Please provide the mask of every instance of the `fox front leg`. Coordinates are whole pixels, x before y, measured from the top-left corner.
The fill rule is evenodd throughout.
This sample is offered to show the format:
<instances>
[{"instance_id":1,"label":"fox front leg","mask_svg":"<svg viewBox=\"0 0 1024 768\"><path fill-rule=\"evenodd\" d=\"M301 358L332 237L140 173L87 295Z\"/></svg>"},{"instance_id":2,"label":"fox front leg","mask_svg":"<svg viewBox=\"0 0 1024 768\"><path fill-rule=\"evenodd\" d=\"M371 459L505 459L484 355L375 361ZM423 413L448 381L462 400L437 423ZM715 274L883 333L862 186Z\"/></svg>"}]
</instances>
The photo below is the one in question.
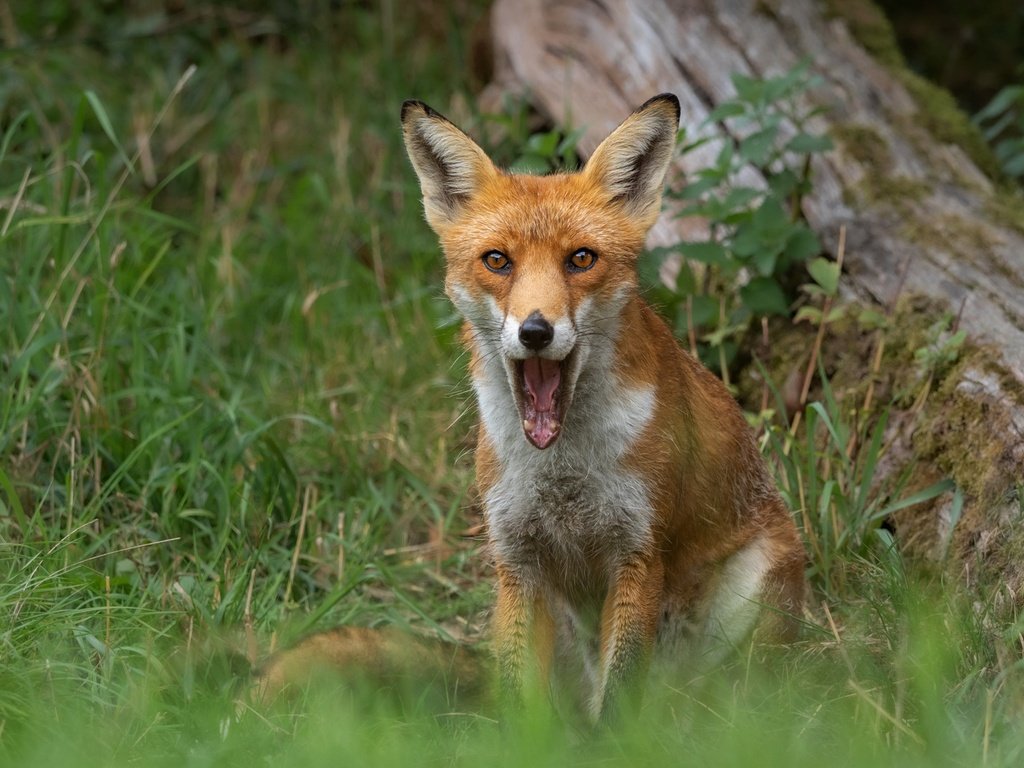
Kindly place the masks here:
<instances>
[{"instance_id":1,"label":"fox front leg","mask_svg":"<svg viewBox=\"0 0 1024 768\"><path fill-rule=\"evenodd\" d=\"M591 715L595 722L607 722L614 719L622 708L638 709L640 702L644 680L654 643L663 590L664 570L662 561L658 557L638 556L619 567L603 606L601 621L600 648L601 676L590 705Z\"/></svg>"},{"instance_id":2,"label":"fox front leg","mask_svg":"<svg viewBox=\"0 0 1024 768\"><path fill-rule=\"evenodd\" d=\"M535 590L527 588L520 577L507 567L498 566L498 593L495 613L494 638L500 699L503 707L517 709L522 705L525 685L546 693L554 649L555 630L552 615L544 597Z\"/></svg>"}]
</instances>

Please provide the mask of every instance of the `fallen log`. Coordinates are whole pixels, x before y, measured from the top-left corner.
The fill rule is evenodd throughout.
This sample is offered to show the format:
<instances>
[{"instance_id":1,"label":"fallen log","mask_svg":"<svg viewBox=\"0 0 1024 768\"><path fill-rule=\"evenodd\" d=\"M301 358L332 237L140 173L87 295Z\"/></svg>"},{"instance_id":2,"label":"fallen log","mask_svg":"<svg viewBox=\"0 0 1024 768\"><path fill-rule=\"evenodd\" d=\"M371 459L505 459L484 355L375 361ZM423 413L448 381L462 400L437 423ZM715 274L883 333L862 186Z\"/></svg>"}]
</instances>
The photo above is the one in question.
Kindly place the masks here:
<instances>
[{"instance_id":1,"label":"fallen log","mask_svg":"<svg viewBox=\"0 0 1024 768\"><path fill-rule=\"evenodd\" d=\"M635 106L659 91L678 94L689 135L721 135L733 129L728 124L705 122L716 105L736 95L730 74L764 77L781 74L806 58L822 82L806 95L811 105L825 107L812 129L832 136L836 149L813 159L813 191L803 200L803 216L833 253L841 226L847 230L843 285L846 298L893 308L901 296L926 297L926 304L952 313L971 340L957 365L936 385L929 405L898 421L906 437L892 442L894 451L927 462L932 473L954 477L965 500L962 517L950 516L954 495L894 522L918 553L942 557L951 544L965 575L998 578L1013 604L1024 596L1024 533L1019 532L1024 490L1024 203L992 180L992 160L948 97L905 69L884 17L866 0L589 0L497 0L491 10L495 76L490 93L516 91L554 124L584 127L579 147L584 157ZM652 233L650 246L703 237L702 223L664 213ZM715 150L710 147L677 157L675 173L686 175L709 162Z\"/></svg>"}]
</instances>

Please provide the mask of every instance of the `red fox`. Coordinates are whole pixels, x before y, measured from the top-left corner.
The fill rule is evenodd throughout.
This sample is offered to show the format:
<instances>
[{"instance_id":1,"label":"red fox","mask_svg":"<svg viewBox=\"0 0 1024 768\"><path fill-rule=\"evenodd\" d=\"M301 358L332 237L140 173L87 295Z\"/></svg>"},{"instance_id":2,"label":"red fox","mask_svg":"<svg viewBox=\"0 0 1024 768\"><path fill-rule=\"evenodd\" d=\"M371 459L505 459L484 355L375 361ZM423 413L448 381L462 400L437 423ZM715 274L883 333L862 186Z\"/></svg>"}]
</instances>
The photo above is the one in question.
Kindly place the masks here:
<instances>
[{"instance_id":1,"label":"red fox","mask_svg":"<svg viewBox=\"0 0 1024 768\"><path fill-rule=\"evenodd\" d=\"M481 418L476 456L477 476L499 583L493 636L501 698L515 702L532 679L558 690L582 691L582 705L591 721L608 721L624 705L636 706L651 657L703 668L755 633L778 642L794 637L804 596L804 553L796 527L775 488L737 404L720 381L677 345L668 327L639 296L636 261L657 214L679 120L679 101L666 93L644 103L600 145L581 171L540 177L502 173L467 135L422 102L408 100L401 109L405 144L421 185L427 220L440 239L447 261L446 291L465 319L463 338L472 355L470 369ZM473 653L387 632L345 629L310 637L297 647L271 658L260 674L260 692L269 695L326 667L398 681L437 671L457 689L472 695L481 687L478 661Z\"/></svg>"},{"instance_id":2,"label":"red fox","mask_svg":"<svg viewBox=\"0 0 1024 768\"><path fill-rule=\"evenodd\" d=\"M636 701L651 657L714 657L757 631L779 641L793 637L804 595L804 551L795 525L775 488L740 409L722 383L678 346L669 329L640 296L636 265L648 231L658 215L680 115L677 97L664 93L647 101L602 142L581 171L540 177L502 172L466 134L421 101L405 101L401 115L406 148L420 182L427 221L439 237L446 259L446 292L465 320L463 338L471 353L470 371L481 417L475 467L497 574L494 644L502 698L518 699L525 681L568 672L589 686L585 705L593 721L611 718L620 706Z\"/></svg>"}]
</instances>

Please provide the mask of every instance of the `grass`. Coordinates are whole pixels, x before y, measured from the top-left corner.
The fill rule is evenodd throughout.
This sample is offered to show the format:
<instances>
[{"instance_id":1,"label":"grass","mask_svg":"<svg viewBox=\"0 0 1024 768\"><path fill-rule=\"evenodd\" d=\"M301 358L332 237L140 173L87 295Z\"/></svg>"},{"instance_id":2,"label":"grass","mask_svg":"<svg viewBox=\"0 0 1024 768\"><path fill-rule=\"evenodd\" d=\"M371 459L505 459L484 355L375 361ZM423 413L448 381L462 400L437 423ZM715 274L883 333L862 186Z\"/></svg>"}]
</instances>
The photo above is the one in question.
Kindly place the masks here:
<instances>
[{"instance_id":1,"label":"grass","mask_svg":"<svg viewBox=\"0 0 1024 768\"><path fill-rule=\"evenodd\" d=\"M0 623L0 762L23 765L446 764L611 764L1016 765L1022 756L1019 625L987 608L988 601L904 563L881 527L889 498L870 481L880 448L864 433L864 454L848 461L817 438L771 440L782 486L795 502L811 491L832 527L808 523L808 539L829 550L811 569L817 591L805 640L763 664L746 656L696 688L666 687L652 695L643 720L591 739L569 736L542 714L527 716L514 749L489 712L450 712L425 699L398 700L362 688L318 689L270 711L244 704L248 661L311 630L344 624L402 626L423 633L480 643L490 596L489 575L473 534L477 518L471 487L471 402L452 311L441 295L441 262L400 143L397 112L407 96L445 106L470 93L466 63L478 4L457 4L445 12L387 2L282 8L277 17L198 5L184 26L144 4L131 17L43 2L18 10L2 59L7 74L0 97ZM825 400L805 420L846 436L842 404Z\"/></svg>"}]
</instances>

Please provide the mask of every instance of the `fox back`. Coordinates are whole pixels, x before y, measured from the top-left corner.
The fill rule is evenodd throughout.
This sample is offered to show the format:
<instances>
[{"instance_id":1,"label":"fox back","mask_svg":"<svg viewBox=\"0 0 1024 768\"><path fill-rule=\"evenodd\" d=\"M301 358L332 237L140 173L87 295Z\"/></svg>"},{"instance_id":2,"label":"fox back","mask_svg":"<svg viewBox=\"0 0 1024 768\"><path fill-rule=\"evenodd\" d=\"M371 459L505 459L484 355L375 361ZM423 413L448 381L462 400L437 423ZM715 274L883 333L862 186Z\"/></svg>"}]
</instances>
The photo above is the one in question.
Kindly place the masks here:
<instances>
[{"instance_id":1,"label":"fox back","mask_svg":"<svg viewBox=\"0 0 1024 768\"><path fill-rule=\"evenodd\" d=\"M773 640L791 637L803 596L803 552L796 529L770 478L738 406L718 379L678 346L666 324L642 301L635 267L648 231L657 217L679 119L678 101L667 93L647 101L599 146L582 171L538 177L501 172L469 137L422 102L406 102L401 111L406 145L422 188L426 218L439 237L446 257L446 292L465 319L463 338L471 353L471 373L481 420L476 456L477 473L498 579L494 642L501 688L507 700L516 701L526 680L568 676L592 719L610 718L624 704L638 701L644 672L654 654L687 662L713 661L756 630Z\"/></svg>"}]
</instances>

